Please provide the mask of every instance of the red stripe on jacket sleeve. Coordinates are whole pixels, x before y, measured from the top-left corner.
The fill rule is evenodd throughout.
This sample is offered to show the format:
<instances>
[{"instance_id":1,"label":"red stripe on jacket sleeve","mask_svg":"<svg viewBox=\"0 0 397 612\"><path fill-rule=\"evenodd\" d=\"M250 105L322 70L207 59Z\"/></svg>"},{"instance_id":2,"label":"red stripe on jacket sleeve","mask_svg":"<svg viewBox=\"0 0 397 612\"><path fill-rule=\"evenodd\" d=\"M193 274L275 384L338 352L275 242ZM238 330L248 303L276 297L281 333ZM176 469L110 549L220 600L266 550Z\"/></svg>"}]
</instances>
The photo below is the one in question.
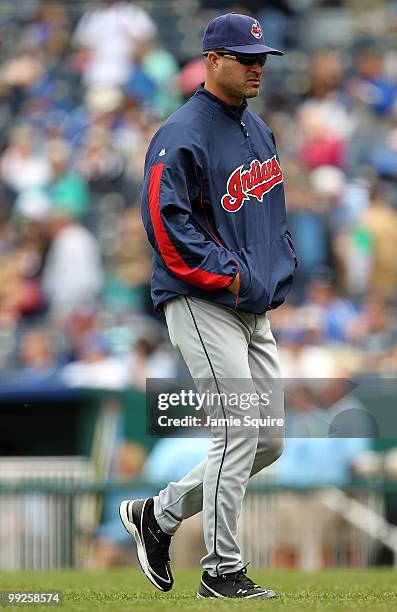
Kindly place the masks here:
<instances>
[{"instance_id":1,"label":"red stripe on jacket sleeve","mask_svg":"<svg viewBox=\"0 0 397 612\"><path fill-rule=\"evenodd\" d=\"M179 278L186 282L205 289L213 290L225 287L230 284L232 277L228 276L211 273L198 268L189 268L170 240L163 222L160 211L160 185L164 164L154 164L151 169L148 192L150 216L157 243L159 247L161 254L168 268Z\"/></svg>"}]
</instances>

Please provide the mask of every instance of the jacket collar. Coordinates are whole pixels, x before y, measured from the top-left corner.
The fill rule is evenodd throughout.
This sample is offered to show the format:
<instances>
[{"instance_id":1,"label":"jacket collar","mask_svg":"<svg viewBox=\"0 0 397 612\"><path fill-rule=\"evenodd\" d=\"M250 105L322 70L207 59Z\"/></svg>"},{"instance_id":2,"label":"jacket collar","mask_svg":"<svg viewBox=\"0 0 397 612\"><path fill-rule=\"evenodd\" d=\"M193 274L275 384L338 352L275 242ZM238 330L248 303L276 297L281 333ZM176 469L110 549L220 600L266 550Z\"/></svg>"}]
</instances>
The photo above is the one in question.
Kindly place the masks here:
<instances>
[{"instance_id":1,"label":"jacket collar","mask_svg":"<svg viewBox=\"0 0 397 612\"><path fill-rule=\"evenodd\" d=\"M235 106L229 105L224 102L216 96L204 88L204 83L202 83L196 91L194 95L205 98L211 103L220 107L223 111L234 119L240 121L244 112L247 107L247 102L245 98L241 106Z\"/></svg>"}]
</instances>

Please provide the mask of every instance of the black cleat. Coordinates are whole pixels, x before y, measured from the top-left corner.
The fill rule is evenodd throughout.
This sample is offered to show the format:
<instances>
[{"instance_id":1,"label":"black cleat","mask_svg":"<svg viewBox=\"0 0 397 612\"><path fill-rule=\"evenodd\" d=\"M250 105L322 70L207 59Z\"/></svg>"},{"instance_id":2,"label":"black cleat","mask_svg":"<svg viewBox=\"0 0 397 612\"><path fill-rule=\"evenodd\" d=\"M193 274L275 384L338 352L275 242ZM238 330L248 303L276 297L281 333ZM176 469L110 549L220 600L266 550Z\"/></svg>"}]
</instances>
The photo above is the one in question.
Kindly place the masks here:
<instances>
[{"instance_id":1,"label":"black cleat","mask_svg":"<svg viewBox=\"0 0 397 612\"><path fill-rule=\"evenodd\" d=\"M224 574L217 577L213 577L204 570L199 589L197 593L197 598L201 599L206 598L243 598L270 599L278 597L277 593L269 589L264 589L251 580L246 574L246 567L236 572Z\"/></svg>"},{"instance_id":2,"label":"black cleat","mask_svg":"<svg viewBox=\"0 0 397 612\"><path fill-rule=\"evenodd\" d=\"M125 528L135 539L137 547L137 556L142 570L151 583L161 591L170 591L173 585L173 578L170 567L169 548L171 536L163 532L154 517L153 510L153 498L148 499L126 500L121 503L119 509L120 518Z\"/></svg>"}]
</instances>

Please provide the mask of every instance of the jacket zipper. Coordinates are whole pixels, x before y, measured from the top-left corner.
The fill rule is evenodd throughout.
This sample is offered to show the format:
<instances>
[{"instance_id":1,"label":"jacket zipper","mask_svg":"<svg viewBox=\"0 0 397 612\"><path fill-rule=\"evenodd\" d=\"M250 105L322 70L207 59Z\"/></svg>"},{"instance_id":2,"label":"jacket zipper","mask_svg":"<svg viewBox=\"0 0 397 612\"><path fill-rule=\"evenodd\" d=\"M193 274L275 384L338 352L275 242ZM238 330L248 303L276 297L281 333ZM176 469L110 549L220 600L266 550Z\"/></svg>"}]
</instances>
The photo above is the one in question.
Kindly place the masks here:
<instances>
[{"instance_id":1,"label":"jacket zipper","mask_svg":"<svg viewBox=\"0 0 397 612\"><path fill-rule=\"evenodd\" d=\"M242 128L244 135L248 138L249 135L247 130L246 128L246 124L241 120L240 119L240 124Z\"/></svg>"},{"instance_id":2,"label":"jacket zipper","mask_svg":"<svg viewBox=\"0 0 397 612\"><path fill-rule=\"evenodd\" d=\"M240 124L244 134L247 140L248 146L251 156L252 160L253 159L255 158L255 154L253 149L252 146L251 139L249 138L249 134L247 130L246 125L243 121L244 120L240 120Z\"/></svg>"}]
</instances>

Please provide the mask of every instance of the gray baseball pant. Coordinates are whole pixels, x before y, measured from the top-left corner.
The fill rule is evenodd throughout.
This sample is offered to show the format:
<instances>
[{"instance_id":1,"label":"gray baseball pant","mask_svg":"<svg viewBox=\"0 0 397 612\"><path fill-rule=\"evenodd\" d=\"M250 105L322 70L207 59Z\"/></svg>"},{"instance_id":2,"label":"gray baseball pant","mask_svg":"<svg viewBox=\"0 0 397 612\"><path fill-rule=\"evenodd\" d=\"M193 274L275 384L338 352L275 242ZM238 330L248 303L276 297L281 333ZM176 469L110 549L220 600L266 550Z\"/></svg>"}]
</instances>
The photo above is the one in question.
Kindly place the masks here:
<instances>
[{"instance_id":1,"label":"gray baseball pant","mask_svg":"<svg viewBox=\"0 0 397 612\"><path fill-rule=\"evenodd\" d=\"M203 461L178 482L171 482L154 499L154 514L161 528L168 534L174 534L182 520L203 510L204 539L208 553L201 560L201 566L213 576L236 571L243 567L239 546L236 540L237 524L248 479L276 460L282 453L284 440L282 432L281 437L270 436L257 428L252 428L242 436L218 435L213 440L207 459ZM228 380L233 379L244 379L244 391L257 392L256 379L281 378L276 344L266 314L258 315L243 312L194 297L178 296L165 304L165 314L171 342L181 353L198 388L201 380L206 379ZM249 414L260 417L262 408L252 407ZM279 405L278 416L284 417L284 406Z\"/></svg>"}]
</instances>

